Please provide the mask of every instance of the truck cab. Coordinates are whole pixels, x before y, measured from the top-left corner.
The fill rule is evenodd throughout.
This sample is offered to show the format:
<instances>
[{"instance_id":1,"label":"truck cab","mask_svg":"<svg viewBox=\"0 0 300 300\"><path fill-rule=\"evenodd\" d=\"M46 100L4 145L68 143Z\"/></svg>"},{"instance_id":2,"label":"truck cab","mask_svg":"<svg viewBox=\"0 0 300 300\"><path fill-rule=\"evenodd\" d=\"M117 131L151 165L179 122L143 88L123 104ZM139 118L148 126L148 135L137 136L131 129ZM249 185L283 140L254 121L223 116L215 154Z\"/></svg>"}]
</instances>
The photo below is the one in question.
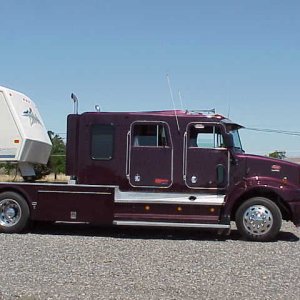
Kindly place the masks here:
<instances>
[{"instance_id":1,"label":"truck cab","mask_svg":"<svg viewBox=\"0 0 300 300\"><path fill-rule=\"evenodd\" d=\"M242 127L219 115L204 115L199 113L180 111L168 111L164 112L126 113L86 113L80 116L71 114L68 119L67 164L67 173L77 179L77 183L84 184L99 184L118 185L123 191L149 191L180 192L193 190L199 192L225 191L230 185L231 153L243 153L239 137L238 129Z\"/></svg>"},{"instance_id":2,"label":"truck cab","mask_svg":"<svg viewBox=\"0 0 300 300\"><path fill-rule=\"evenodd\" d=\"M128 225L132 224L152 226L157 224L161 226L180 223L223 229L230 225L230 221L236 221L239 231L247 238L257 240L268 240L273 238L279 230L282 219L291 220L299 226L299 189L300 167L296 164L264 157L245 154L239 136L239 129L243 127L218 114L207 114L191 111L157 111L159 112L125 113L85 113L81 115L70 115L68 119L67 173L79 184L98 184L116 187L115 200L116 217L113 222L120 225Z\"/></svg>"}]
</instances>

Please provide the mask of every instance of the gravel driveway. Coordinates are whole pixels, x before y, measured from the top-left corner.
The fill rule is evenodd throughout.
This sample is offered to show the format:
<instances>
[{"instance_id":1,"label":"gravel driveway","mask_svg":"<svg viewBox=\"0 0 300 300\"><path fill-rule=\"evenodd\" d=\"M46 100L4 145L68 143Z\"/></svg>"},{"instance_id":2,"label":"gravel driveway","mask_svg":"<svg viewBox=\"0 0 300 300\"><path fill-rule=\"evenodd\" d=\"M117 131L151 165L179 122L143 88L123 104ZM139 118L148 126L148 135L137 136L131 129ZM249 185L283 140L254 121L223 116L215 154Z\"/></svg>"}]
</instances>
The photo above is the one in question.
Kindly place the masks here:
<instances>
[{"instance_id":1,"label":"gravel driveway","mask_svg":"<svg viewBox=\"0 0 300 300\"><path fill-rule=\"evenodd\" d=\"M277 241L270 243L243 242L234 229L229 237L219 237L215 233L191 230L104 228L96 228L56 224L33 229L30 233L19 235L0 234L1 253L0 268L0 299L21 299L25 300L42 299L242 299L300 299L300 229L296 229L292 223L284 223Z\"/></svg>"}]
</instances>

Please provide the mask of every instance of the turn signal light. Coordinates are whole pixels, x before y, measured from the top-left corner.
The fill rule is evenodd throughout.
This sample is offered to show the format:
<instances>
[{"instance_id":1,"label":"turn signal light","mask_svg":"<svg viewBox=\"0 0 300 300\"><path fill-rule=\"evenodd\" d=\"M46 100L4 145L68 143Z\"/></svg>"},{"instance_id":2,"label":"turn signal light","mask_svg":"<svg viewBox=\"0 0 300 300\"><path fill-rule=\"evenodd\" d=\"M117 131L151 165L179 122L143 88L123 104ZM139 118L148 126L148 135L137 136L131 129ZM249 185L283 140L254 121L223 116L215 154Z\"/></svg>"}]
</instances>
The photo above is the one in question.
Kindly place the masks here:
<instances>
[{"instance_id":1,"label":"turn signal light","mask_svg":"<svg viewBox=\"0 0 300 300\"><path fill-rule=\"evenodd\" d=\"M178 212L181 212L182 211L182 207L178 206L177 209Z\"/></svg>"}]
</instances>

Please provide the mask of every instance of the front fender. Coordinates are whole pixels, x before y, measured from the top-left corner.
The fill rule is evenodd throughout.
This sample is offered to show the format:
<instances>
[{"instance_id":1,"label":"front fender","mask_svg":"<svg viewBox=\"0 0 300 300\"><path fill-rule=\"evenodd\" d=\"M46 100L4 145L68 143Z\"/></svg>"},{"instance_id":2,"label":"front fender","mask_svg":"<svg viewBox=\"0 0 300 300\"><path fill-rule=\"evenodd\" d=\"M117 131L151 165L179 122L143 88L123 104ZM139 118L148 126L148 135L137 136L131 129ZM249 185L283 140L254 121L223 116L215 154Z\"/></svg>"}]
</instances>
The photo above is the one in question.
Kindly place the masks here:
<instances>
[{"instance_id":1,"label":"front fender","mask_svg":"<svg viewBox=\"0 0 300 300\"><path fill-rule=\"evenodd\" d=\"M234 186L228 193L225 199L225 203L223 211L223 215L226 220L231 217L232 213L234 213L238 206L246 200L252 197L257 196L263 196L278 200L280 199L290 209L289 203L295 200L294 192L299 189L292 184L279 179L255 176L249 178L245 178Z\"/></svg>"}]
</instances>

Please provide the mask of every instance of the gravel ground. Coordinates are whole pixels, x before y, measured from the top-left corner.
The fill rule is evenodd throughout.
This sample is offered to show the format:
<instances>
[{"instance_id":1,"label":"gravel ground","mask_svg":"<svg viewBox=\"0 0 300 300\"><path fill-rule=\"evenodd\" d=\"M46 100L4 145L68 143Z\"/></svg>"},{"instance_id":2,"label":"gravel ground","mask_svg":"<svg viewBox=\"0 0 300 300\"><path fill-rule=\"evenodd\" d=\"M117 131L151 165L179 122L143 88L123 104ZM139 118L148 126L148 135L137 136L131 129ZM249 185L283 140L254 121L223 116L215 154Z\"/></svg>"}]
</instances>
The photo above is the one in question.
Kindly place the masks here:
<instances>
[{"instance_id":1,"label":"gravel ground","mask_svg":"<svg viewBox=\"0 0 300 300\"><path fill-rule=\"evenodd\" d=\"M97 228L56 224L33 229L30 233L19 235L0 234L1 253L0 268L0 299L20 299L24 300L45 299L245 299L300 299L300 229L296 229L292 223L284 223L277 241L270 243L261 243L242 241L235 229L229 237L219 237L213 232L182 230L155 229Z\"/></svg>"}]
</instances>

